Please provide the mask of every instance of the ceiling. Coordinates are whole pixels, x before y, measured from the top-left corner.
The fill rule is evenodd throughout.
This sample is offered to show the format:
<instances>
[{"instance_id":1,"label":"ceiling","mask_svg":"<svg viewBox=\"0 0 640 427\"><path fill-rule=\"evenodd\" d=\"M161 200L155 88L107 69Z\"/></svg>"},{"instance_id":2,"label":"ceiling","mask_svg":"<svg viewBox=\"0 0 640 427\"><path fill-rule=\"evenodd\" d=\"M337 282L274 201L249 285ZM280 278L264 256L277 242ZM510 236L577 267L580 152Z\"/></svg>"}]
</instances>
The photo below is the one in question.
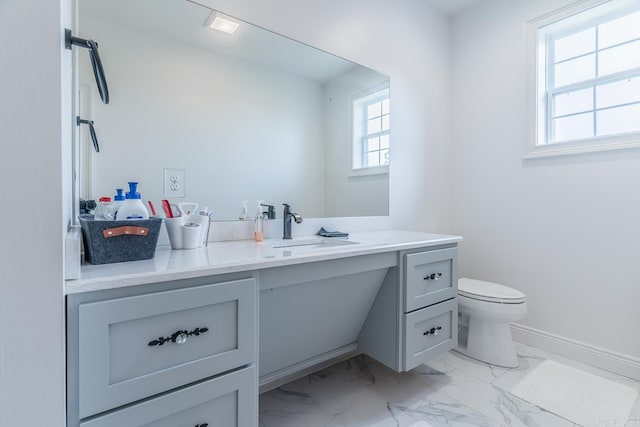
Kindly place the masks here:
<instances>
[{"instance_id":1,"label":"ceiling","mask_svg":"<svg viewBox=\"0 0 640 427\"><path fill-rule=\"evenodd\" d=\"M439 10L445 14L451 16L458 14L464 10L469 8L483 0L426 0L428 4Z\"/></svg>"}]
</instances>

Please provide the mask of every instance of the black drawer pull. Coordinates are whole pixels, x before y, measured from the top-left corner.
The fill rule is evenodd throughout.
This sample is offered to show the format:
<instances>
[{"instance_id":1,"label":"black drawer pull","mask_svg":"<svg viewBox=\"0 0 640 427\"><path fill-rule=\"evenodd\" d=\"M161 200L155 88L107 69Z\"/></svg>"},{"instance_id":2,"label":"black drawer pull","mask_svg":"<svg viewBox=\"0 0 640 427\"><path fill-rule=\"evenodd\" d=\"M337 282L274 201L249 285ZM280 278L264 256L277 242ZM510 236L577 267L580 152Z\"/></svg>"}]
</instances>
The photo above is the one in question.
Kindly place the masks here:
<instances>
[{"instance_id":1,"label":"black drawer pull","mask_svg":"<svg viewBox=\"0 0 640 427\"><path fill-rule=\"evenodd\" d=\"M424 280L438 280L442 275L442 273L434 273L430 274L429 276L429 274L424 277Z\"/></svg>"},{"instance_id":2,"label":"black drawer pull","mask_svg":"<svg viewBox=\"0 0 640 427\"><path fill-rule=\"evenodd\" d=\"M442 330L442 327L440 326L436 327L434 327L430 329L423 333L423 335L438 335L440 330Z\"/></svg>"},{"instance_id":3,"label":"black drawer pull","mask_svg":"<svg viewBox=\"0 0 640 427\"><path fill-rule=\"evenodd\" d=\"M197 327L193 331L179 330L175 332L169 337L160 337L157 339L153 340L148 343L148 346L160 346L168 342L182 344L186 341L189 336L198 336L208 331L208 328L205 327L201 328Z\"/></svg>"},{"instance_id":4,"label":"black drawer pull","mask_svg":"<svg viewBox=\"0 0 640 427\"><path fill-rule=\"evenodd\" d=\"M208 423L203 423L202 424L198 424L194 427L208 427Z\"/></svg>"}]
</instances>

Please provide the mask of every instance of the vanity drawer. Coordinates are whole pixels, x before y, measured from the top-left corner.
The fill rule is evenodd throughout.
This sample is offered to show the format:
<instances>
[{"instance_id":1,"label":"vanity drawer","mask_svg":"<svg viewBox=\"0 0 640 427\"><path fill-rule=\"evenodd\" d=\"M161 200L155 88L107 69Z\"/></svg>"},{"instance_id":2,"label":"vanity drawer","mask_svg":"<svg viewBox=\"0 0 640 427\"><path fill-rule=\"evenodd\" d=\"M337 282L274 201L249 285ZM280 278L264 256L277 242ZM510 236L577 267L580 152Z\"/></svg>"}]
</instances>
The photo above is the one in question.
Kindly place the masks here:
<instances>
[{"instance_id":1,"label":"vanity drawer","mask_svg":"<svg viewBox=\"0 0 640 427\"><path fill-rule=\"evenodd\" d=\"M257 404L257 383L255 367L251 366L153 399L80 423L80 427L135 427L148 426L159 427L196 426L223 427L249 427L257 425L257 412L255 408Z\"/></svg>"},{"instance_id":2,"label":"vanity drawer","mask_svg":"<svg viewBox=\"0 0 640 427\"><path fill-rule=\"evenodd\" d=\"M457 248L453 248L414 253L405 255L404 270L405 298L405 312L410 312L457 296Z\"/></svg>"},{"instance_id":3,"label":"vanity drawer","mask_svg":"<svg viewBox=\"0 0 640 427\"><path fill-rule=\"evenodd\" d=\"M78 305L78 375L79 417L83 418L92 415L254 362L255 358L256 279L248 279L82 304Z\"/></svg>"},{"instance_id":4,"label":"vanity drawer","mask_svg":"<svg viewBox=\"0 0 640 427\"><path fill-rule=\"evenodd\" d=\"M427 362L435 356L451 349L457 346L458 316L458 302L456 298L404 315L405 346L404 371L408 371L421 364Z\"/></svg>"}]
</instances>

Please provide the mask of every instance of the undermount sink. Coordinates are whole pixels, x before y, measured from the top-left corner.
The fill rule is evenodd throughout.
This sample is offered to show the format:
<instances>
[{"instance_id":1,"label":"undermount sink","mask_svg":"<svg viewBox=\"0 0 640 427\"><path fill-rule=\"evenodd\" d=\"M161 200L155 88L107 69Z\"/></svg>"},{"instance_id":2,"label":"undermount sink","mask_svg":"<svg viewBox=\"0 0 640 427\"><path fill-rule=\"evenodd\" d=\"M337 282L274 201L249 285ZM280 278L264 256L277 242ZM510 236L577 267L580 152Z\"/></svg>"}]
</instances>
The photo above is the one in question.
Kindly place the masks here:
<instances>
[{"instance_id":1,"label":"undermount sink","mask_svg":"<svg viewBox=\"0 0 640 427\"><path fill-rule=\"evenodd\" d=\"M272 248L277 249L277 248L282 249L308 248L310 249L315 248L319 249L332 247L349 245L358 244L358 242L351 241L343 239L335 238L321 238L319 239L313 239L299 240L285 241L277 243L271 246Z\"/></svg>"}]
</instances>

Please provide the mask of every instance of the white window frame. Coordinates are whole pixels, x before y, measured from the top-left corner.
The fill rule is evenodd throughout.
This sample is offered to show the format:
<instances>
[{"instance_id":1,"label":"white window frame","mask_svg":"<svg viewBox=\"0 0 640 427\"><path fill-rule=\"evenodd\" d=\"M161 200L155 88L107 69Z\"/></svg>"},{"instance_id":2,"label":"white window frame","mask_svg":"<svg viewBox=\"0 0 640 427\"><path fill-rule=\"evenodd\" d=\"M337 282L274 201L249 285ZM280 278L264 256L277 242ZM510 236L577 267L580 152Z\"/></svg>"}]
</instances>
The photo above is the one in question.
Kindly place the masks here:
<instances>
[{"instance_id":1,"label":"white window frame","mask_svg":"<svg viewBox=\"0 0 640 427\"><path fill-rule=\"evenodd\" d=\"M388 174L389 169L389 165L371 166L363 166L365 162L363 157L365 152L364 148L365 142L364 138L366 134L366 105L388 98L390 98L389 82L384 82L352 95L350 98L351 107L351 169L350 176L359 176L381 174ZM388 133L391 140L391 126ZM386 130L380 133L383 134L388 132ZM389 150L391 152L391 141Z\"/></svg>"},{"instance_id":2,"label":"white window frame","mask_svg":"<svg viewBox=\"0 0 640 427\"><path fill-rule=\"evenodd\" d=\"M557 38L564 32L572 32L580 28L589 28L588 21L593 25L593 20L603 15L628 13L640 9L637 0L589 0L570 5L530 21L526 25L526 96L527 132L525 158L533 158L623 149L640 147L640 132L591 137L564 142L555 142L549 143L551 127L548 123L548 116L552 110L552 99L547 92L547 81L550 77L547 68L547 41L552 33ZM623 73L613 75L618 79Z\"/></svg>"}]
</instances>

